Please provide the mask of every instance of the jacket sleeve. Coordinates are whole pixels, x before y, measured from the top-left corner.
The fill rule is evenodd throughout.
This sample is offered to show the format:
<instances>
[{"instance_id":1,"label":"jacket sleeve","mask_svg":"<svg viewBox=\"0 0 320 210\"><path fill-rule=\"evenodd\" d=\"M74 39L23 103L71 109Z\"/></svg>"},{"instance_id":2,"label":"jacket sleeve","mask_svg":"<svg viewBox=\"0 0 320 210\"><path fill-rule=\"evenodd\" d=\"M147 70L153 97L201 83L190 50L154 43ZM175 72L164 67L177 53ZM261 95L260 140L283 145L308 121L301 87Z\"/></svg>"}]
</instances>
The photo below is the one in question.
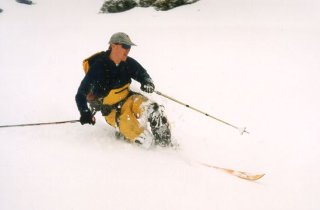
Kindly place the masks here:
<instances>
[{"instance_id":1,"label":"jacket sleeve","mask_svg":"<svg viewBox=\"0 0 320 210\"><path fill-rule=\"evenodd\" d=\"M103 52L99 54L99 57L96 57L94 61L90 65L90 69L87 74L86 74L79 87L76 95L75 98L78 109L81 112L79 113L84 112L89 110L87 103L87 96L90 92L94 92L97 93L96 89L100 90L100 95L101 93L101 88L103 92L107 90L103 89L102 88L102 84L106 82L108 79L104 69L104 63L103 58L105 57L105 53Z\"/></svg>"},{"instance_id":2,"label":"jacket sleeve","mask_svg":"<svg viewBox=\"0 0 320 210\"><path fill-rule=\"evenodd\" d=\"M90 80L89 74L86 74L86 75L82 81L79 87L76 95L75 98L78 109L80 113L85 111L89 110L87 103L87 98L86 98L88 94L91 90L93 86L93 84Z\"/></svg>"},{"instance_id":3,"label":"jacket sleeve","mask_svg":"<svg viewBox=\"0 0 320 210\"><path fill-rule=\"evenodd\" d=\"M129 56L127 61L131 72L131 77L135 80L142 84L149 83L153 83L153 82L150 76L144 68L143 68L141 64L140 64L134 59L130 57Z\"/></svg>"}]
</instances>

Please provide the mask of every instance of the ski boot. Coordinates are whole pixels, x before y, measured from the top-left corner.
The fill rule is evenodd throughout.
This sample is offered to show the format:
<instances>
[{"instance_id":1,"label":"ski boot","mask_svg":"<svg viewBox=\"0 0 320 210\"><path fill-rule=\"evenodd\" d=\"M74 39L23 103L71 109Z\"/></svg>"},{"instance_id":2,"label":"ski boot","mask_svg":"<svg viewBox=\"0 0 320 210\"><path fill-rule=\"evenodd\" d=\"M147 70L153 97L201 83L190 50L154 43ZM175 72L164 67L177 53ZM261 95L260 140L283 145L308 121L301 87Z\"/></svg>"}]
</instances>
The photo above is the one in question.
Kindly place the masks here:
<instances>
[{"instance_id":1,"label":"ski boot","mask_svg":"<svg viewBox=\"0 0 320 210\"><path fill-rule=\"evenodd\" d=\"M154 145L154 140L152 134L146 129L140 136L136 138L134 142L138 145L146 149L150 149L149 148Z\"/></svg>"},{"instance_id":2,"label":"ski boot","mask_svg":"<svg viewBox=\"0 0 320 210\"><path fill-rule=\"evenodd\" d=\"M145 149L149 149L153 144L154 146L154 142L152 134L147 130L146 130L136 138L133 142L133 143ZM116 130L115 134L115 138L119 140L124 140L130 142L132 142L128 139L122 134L117 130Z\"/></svg>"}]
</instances>

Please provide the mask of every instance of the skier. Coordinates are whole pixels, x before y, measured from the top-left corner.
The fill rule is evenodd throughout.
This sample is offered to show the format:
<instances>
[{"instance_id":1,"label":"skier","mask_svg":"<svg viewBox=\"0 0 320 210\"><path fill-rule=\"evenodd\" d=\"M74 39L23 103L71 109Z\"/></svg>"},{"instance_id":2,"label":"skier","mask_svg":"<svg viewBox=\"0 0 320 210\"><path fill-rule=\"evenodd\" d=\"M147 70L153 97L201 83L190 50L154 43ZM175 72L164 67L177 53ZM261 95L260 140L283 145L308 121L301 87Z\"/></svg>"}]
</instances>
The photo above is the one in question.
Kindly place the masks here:
<instances>
[{"instance_id":1,"label":"skier","mask_svg":"<svg viewBox=\"0 0 320 210\"><path fill-rule=\"evenodd\" d=\"M130 142L139 144L146 148L154 144L165 146L171 145L171 138L170 127L162 107L141 94L134 92L130 89L131 79L138 81L141 85L140 89L147 93L152 93L155 88L153 81L145 69L134 59L128 56L131 46L135 46L127 34L120 32L112 35L109 42L109 49L94 55L84 61L84 65L86 74L79 87L76 96L76 103L81 116L80 119L81 124L95 124L95 119L94 114L100 110L107 123L116 129L116 137L122 137Z\"/></svg>"}]
</instances>

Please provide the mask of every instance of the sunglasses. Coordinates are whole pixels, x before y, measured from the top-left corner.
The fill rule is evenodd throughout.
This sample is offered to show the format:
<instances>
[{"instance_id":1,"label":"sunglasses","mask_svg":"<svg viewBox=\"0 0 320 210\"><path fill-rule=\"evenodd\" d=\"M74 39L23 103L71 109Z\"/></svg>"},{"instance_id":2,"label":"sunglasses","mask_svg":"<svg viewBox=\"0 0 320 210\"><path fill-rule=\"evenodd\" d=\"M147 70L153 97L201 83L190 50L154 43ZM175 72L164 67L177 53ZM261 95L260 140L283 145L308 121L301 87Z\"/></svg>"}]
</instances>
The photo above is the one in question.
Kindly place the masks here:
<instances>
[{"instance_id":1,"label":"sunglasses","mask_svg":"<svg viewBox=\"0 0 320 210\"><path fill-rule=\"evenodd\" d=\"M131 49L131 45L124 44L118 43L115 45L121 45L123 47L121 48L127 49Z\"/></svg>"}]
</instances>

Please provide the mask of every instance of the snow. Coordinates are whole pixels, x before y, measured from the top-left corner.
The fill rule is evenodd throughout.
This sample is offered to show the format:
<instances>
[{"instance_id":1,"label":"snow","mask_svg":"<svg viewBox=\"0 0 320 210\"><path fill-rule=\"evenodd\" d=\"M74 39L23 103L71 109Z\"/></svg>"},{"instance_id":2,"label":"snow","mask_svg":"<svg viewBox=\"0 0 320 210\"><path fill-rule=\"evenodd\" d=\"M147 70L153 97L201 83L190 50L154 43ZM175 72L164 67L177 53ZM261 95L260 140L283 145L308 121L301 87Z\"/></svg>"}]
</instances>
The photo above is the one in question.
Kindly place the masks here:
<instances>
[{"instance_id":1,"label":"snow","mask_svg":"<svg viewBox=\"0 0 320 210\"><path fill-rule=\"evenodd\" d=\"M163 12L156 11L151 8L136 8L120 14L98 14L103 1L81 0L40 0L30 7L11 0L2 0L0 7L4 10L0 15L0 40L1 86L0 125L71 120L80 118L73 98L84 74L82 70L82 60L95 52L107 49L109 37L116 32L125 31L138 46L131 50L130 55L138 60L148 71L155 83L157 90L237 126L246 126L250 134L239 135L237 130L193 111L155 94L145 94L152 99L164 105L172 127L173 137L180 143L181 151L175 151L158 148L146 150L114 138L114 131L98 115L96 126L68 124L0 129L0 209L8 210L33 209L59 210L104 209L187 209L260 210L281 209L299 210L303 209L316 210L320 209L319 195L320 191L320 170L318 166L320 159L319 108L320 26L319 1L313 0L269 1L202 0L194 4ZM197 161L223 167L257 173L266 173L265 177L256 182L248 182L217 170L198 165ZM139 84L133 83L133 89L139 91Z\"/></svg>"}]
</instances>

